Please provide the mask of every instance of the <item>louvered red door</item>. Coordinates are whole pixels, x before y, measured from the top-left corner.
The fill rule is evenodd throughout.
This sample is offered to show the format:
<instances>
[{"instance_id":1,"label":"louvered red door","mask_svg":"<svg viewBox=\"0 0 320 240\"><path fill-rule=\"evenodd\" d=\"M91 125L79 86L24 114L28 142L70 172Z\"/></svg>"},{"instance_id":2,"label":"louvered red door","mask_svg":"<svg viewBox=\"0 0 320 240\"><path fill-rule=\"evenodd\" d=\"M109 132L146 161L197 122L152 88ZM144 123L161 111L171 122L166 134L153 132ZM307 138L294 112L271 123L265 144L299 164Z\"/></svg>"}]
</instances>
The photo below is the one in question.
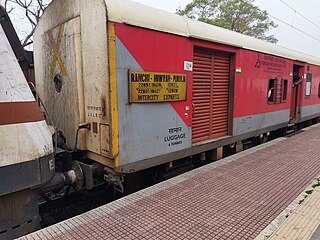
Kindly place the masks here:
<instances>
[{"instance_id":1,"label":"louvered red door","mask_svg":"<svg viewBox=\"0 0 320 240\"><path fill-rule=\"evenodd\" d=\"M193 79L193 109L192 132L192 141L197 142L210 139L211 131L211 114L212 104L211 97L213 92L212 75L212 55L208 53L199 51L195 51L194 56Z\"/></svg>"},{"instance_id":2,"label":"louvered red door","mask_svg":"<svg viewBox=\"0 0 320 240\"><path fill-rule=\"evenodd\" d=\"M214 54L213 80L212 111L212 128L211 133L213 138L224 136L228 134L228 118L229 96L229 90L230 68L230 59L228 55L224 54Z\"/></svg>"},{"instance_id":3,"label":"louvered red door","mask_svg":"<svg viewBox=\"0 0 320 240\"><path fill-rule=\"evenodd\" d=\"M228 118L229 96L230 63L230 59L228 55L224 54L201 50L196 49L194 55L193 86L193 109L192 132L192 142L199 142L227 135L228 133Z\"/></svg>"}]
</instances>

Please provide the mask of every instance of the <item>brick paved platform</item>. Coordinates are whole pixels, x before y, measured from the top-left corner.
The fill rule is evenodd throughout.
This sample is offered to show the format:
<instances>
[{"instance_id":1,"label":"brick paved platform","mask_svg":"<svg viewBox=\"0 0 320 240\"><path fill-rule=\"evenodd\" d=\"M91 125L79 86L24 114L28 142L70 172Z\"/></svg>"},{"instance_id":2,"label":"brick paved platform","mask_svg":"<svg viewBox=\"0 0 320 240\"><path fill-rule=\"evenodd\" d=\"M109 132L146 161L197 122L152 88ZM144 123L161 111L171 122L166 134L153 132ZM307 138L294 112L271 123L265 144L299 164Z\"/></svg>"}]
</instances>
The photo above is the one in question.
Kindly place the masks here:
<instances>
[{"instance_id":1,"label":"brick paved platform","mask_svg":"<svg viewBox=\"0 0 320 240\"><path fill-rule=\"evenodd\" d=\"M297 208L279 228L268 240L281 240L279 239L288 240L319 240L320 238L320 188L318 187L314 189L311 195L307 197L305 201Z\"/></svg>"},{"instance_id":2,"label":"brick paved platform","mask_svg":"<svg viewBox=\"0 0 320 240\"><path fill-rule=\"evenodd\" d=\"M275 219L320 174L320 125L316 125L288 139L282 138L257 147L208 165L151 187L106 205L22 238L23 239L166 239L174 240L187 239L253 239Z\"/></svg>"}]
</instances>

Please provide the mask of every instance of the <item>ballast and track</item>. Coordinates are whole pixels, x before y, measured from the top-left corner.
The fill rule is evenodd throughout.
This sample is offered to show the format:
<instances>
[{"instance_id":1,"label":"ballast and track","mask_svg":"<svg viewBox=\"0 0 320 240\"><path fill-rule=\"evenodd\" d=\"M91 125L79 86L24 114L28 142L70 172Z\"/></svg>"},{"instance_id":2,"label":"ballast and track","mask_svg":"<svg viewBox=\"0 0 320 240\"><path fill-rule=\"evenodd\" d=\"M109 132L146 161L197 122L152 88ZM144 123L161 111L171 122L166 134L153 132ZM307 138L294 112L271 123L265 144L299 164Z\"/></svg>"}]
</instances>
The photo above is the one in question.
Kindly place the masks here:
<instances>
[{"instance_id":1,"label":"ballast and track","mask_svg":"<svg viewBox=\"0 0 320 240\"><path fill-rule=\"evenodd\" d=\"M267 141L275 135L281 135L317 121L320 115L320 59L233 32L126 0L54 0L45 11L35 31L34 46L36 85L34 89L39 105L34 98L15 62L5 60L15 75L8 79L4 73L6 69L1 69L0 102L23 102L16 111L1 107L1 115L14 119L19 117L20 121L0 121L0 134L6 134L1 138L10 140L1 142L0 171L13 171L12 176L5 176L5 183L21 173L14 168L21 164L46 159L40 171L37 167L30 169L38 180L17 189L19 178L15 178L11 185L5 184L8 191L0 191L0 201L10 196L14 198L17 191L24 190L36 196L71 184L75 190L91 189L103 182L111 184L117 192L128 193L149 185L153 181L165 179L190 169L204 162L217 160L221 157ZM6 234L22 221L17 219L12 223L0 227L0 233ZM2 32L1 47L12 52ZM9 84L11 91L23 91L21 95L5 93ZM27 104L34 114L24 113L22 104ZM39 214L34 201L32 214ZM1 58L14 59L13 54ZM31 157L29 149L37 149ZM16 158L17 147L22 153ZM36 128L29 129L32 123ZM38 148L29 147L29 143ZM11 231L17 235L21 232Z\"/></svg>"}]
</instances>

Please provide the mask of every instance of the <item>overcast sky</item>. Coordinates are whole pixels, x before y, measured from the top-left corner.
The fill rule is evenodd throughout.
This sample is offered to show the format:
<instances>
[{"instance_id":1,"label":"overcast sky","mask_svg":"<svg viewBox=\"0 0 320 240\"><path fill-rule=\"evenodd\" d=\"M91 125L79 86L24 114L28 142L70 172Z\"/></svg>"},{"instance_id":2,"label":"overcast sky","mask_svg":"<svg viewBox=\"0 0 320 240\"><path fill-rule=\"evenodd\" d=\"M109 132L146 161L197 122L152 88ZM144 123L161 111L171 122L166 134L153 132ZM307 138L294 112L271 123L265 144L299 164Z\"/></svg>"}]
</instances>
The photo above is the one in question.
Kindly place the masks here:
<instances>
[{"instance_id":1,"label":"overcast sky","mask_svg":"<svg viewBox=\"0 0 320 240\"><path fill-rule=\"evenodd\" d=\"M256 0L254 4L260 7L261 10L266 10L271 15L307 33L317 39L314 39L274 19L271 19L279 26L275 29L271 30L269 34L273 34L279 41L278 44L282 46L312 55L320 58L320 20L319 16L320 6L320 0L282 0L298 12L297 13L284 4L281 0ZM184 8L192 0L135 0L135 1L171 12L175 12L178 7ZM302 15L312 22L318 26L315 26L301 16Z\"/></svg>"},{"instance_id":2,"label":"overcast sky","mask_svg":"<svg viewBox=\"0 0 320 240\"><path fill-rule=\"evenodd\" d=\"M271 15L303 31L312 36L313 37L308 36L277 20L273 19L278 26L276 29L271 30L269 34L273 34L279 41L278 44L282 46L312 55L320 58L320 22L318 14L320 7L320 0L255 0L255 4L259 6L261 10L266 10ZM135 0L135 1L174 13L178 7L184 7L193 0ZM28 22L23 16L23 12L14 11L14 15L11 15L15 26L20 36L26 35L28 31L26 29L26 24L21 24L21 22ZM297 13L284 4L283 1L287 3L298 12ZM301 14L315 24L316 26L304 19ZM4 0L0 0L1 3Z\"/></svg>"}]
</instances>

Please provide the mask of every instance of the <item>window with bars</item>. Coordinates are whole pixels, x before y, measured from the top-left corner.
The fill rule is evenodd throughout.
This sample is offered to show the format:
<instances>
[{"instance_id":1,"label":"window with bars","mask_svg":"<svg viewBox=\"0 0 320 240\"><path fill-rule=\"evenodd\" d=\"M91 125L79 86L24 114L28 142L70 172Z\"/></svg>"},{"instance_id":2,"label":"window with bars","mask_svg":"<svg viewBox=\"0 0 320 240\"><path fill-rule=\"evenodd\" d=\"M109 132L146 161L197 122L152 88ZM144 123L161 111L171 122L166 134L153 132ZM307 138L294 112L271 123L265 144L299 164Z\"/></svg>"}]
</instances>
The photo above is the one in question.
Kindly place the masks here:
<instances>
[{"instance_id":1,"label":"window with bars","mask_svg":"<svg viewBox=\"0 0 320 240\"><path fill-rule=\"evenodd\" d=\"M282 79L276 78L274 79L270 79L268 85L267 100L269 104L279 104L287 101L287 97L288 79Z\"/></svg>"},{"instance_id":2,"label":"window with bars","mask_svg":"<svg viewBox=\"0 0 320 240\"><path fill-rule=\"evenodd\" d=\"M283 86L282 87L282 102L286 102L287 98L288 81L287 79L283 79L282 82Z\"/></svg>"},{"instance_id":3,"label":"window with bars","mask_svg":"<svg viewBox=\"0 0 320 240\"><path fill-rule=\"evenodd\" d=\"M268 98L267 96L268 100L268 103L276 103L276 93L277 79L271 79L269 80L268 89Z\"/></svg>"}]
</instances>

